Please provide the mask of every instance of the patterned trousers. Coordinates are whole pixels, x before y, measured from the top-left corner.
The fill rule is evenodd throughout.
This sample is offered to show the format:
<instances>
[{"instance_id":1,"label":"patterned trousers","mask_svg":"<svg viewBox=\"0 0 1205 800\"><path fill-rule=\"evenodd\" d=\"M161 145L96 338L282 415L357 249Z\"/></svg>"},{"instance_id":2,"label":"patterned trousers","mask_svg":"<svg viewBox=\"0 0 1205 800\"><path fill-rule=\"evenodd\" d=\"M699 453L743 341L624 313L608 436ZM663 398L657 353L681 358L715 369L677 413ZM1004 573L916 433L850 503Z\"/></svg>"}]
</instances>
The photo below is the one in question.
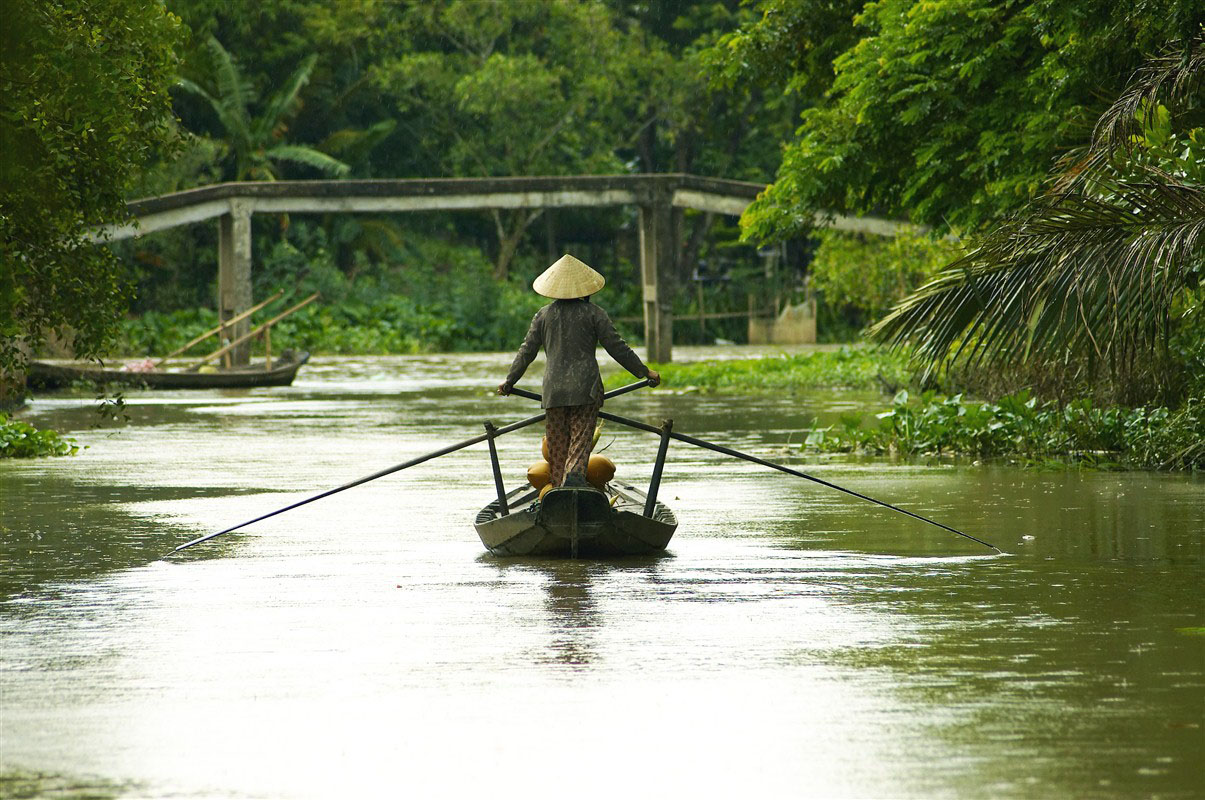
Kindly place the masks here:
<instances>
[{"instance_id":1,"label":"patterned trousers","mask_svg":"<svg viewBox=\"0 0 1205 800\"><path fill-rule=\"evenodd\" d=\"M599 406L594 404L546 408L546 432L550 454L551 482L554 487L562 486L566 474L579 473L584 477L590 454Z\"/></svg>"}]
</instances>

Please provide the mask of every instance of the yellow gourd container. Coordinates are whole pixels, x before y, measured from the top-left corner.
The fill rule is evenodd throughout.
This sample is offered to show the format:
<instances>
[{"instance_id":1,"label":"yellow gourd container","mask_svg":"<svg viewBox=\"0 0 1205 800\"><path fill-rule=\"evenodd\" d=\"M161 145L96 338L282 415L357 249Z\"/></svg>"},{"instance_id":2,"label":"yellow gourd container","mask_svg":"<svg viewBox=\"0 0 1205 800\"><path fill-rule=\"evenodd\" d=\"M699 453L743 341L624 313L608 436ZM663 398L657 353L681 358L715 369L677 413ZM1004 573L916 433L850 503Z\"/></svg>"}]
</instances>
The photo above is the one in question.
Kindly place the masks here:
<instances>
[{"instance_id":1,"label":"yellow gourd container","mask_svg":"<svg viewBox=\"0 0 1205 800\"><path fill-rule=\"evenodd\" d=\"M596 488L602 490L608 481L612 479L616 472L616 465L608 458L601 455L591 455L587 467L587 481Z\"/></svg>"},{"instance_id":2,"label":"yellow gourd container","mask_svg":"<svg viewBox=\"0 0 1205 800\"><path fill-rule=\"evenodd\" d=\"M527 472L527 479L533 488L541 489L551 482L551 465L546 461L540 461L530 466Z\"/></svg>"}]
</instances>

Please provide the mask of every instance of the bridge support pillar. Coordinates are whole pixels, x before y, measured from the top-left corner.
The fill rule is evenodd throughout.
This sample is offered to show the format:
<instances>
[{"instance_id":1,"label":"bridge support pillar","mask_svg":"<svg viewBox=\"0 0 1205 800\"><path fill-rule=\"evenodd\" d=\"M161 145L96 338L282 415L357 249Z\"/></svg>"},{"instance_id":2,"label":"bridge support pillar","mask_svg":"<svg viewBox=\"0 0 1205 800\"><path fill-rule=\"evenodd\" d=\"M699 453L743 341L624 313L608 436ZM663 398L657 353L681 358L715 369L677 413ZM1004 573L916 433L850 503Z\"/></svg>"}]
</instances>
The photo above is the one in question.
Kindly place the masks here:
<instances>
[{"instance_id":1,"label":"bridge support pillar","mask_svg":"<svg viewBox=\"0 0 1205 800\"><path fill-rule=\"evenodd\" d=\"M219 254L218 301L219 321L224 322L252 306L251 264L252 260L251 237L251 207L237 201L231 201L230 212L219 217ZM226 344L250 332L250 319L243 319L222 331L219 338ZM250 341L233 348L229 355L231 366L247 366L250 362Z\"/></svg>"},{"instance_id":2,"label":"bridge support pillar","mask_svg":"<svg viewBox=\"0 0 1205 800\"><path fill-rule=\"evenodd\" d=\"M671 198L667 195L663 197L656 196L653 203L639 206L639 234L645 342L648 361L663 363L672 361L673 323L672 305L674 284L673 264L674 244Z\"/></svg>"}]
</instances>

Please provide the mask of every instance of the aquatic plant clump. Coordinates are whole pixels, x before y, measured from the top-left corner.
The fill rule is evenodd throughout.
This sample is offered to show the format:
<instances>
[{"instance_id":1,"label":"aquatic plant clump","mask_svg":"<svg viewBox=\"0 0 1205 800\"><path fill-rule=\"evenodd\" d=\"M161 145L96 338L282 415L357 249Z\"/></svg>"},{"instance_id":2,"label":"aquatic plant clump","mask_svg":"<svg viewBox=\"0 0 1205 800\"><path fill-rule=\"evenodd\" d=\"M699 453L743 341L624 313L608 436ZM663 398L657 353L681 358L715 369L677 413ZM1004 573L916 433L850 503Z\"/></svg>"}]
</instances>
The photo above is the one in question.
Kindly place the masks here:
<instances>
[{"instance_id":1,"label":"aquatic plant clump","mask_svg":"<svg viewBox=\"0 0 1205 800\"><path fill-rule=\"evenodd\" d=\"M866 347L845 347L834 351L824 351L757 358L680 364L674 363L656 365L667 388L681 389L689 387L705 391L790 391L814 388L844 387L854 389L895 389L908 383L911 377L906 358L883 349ZM626 382L628 375L612 375L607 381L607 389L616 388Z\"/></svg>"},{"instance_id":2,"label":"aquatic plant clump","mask_svg":"<svg viewBox=\"0 0 1205 800\"><path fill-rule=\"evenodd\" d=\"M1026 392L1006 396L993 403L964 401L961 395L942 397L928 391L914 401L905 390L895 396L891 408L877 415L878 424L864 429L860 416L846 415L839 424L811 430L803 447L814 452L855 452L877 455L919 456L926 455L963 455L983 458L1008 457L1033 465L1062 463L1109 468L1135 468L1197 471L1205 468L1205 401L1195 398L1179 408L1101 408L1084 399L1063 405L1052 402L1040 403Z\"/></svg>"},{"instance_id":3,"label":"aquatic plant clump","mask_svg":"<svg viewBox=\"0 0 1205 800\"><path fill-rule=\"evenodd\" d=\"M10 419L6 414L0 413L0 458L31 458L49 456L67 456L77 454L81 448L73 438L63 436L53 429L38 429L24 422Z\"/></svg>"}]
</instances>

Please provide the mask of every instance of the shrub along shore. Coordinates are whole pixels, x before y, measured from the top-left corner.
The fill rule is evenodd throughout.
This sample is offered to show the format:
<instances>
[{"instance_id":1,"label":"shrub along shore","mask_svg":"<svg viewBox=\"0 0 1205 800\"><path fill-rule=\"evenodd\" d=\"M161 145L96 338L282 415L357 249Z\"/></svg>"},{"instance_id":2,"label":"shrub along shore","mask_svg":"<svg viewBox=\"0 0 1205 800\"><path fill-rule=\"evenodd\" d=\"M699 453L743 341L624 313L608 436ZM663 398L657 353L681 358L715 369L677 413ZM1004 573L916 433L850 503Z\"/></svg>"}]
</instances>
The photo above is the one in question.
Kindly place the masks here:
<instances>
[{"instance_id":1,"label":"shrub along shore","mask_svg":"<svg viewBox=\"0 0 1205 800\"><path fill-rule=\"evenodd\" d=\"M1026 392L1003 396L993 402L967 400L961 394L941 395L931 390L919 394L897 389L913 380L905 357L877 347L854 347L833 351L740 360L658 365L667 389L689 387L708 392L751 394L837 387L896 391L889 407L875 415L869 425L864 415L846 414L837 425L809 429L802 450L809 453L852 453L903 458L956 456L1009 461L1030 466L1077 466L1113 469L1205 470L1205 401L1193 397L1178 407L1099 407L1084 399L1064 404L1039 400ZM608 378L608 389L621 385L629 377L622 373Z\"/></svg>"},{"instance_id":2,"label":"shrub along shore","mask_svg":"<svg viewBox=\"0 0 1205 800\"><path fill-rule=\"evenodd\" d=\"M6 414L0 412L0 458L31 458L44 456L75 455L80 451L80 447L73 438L63 436L51 429L38 429L22 421L12 419Z\"/></svg>"},{"instance_id":3,"label":"shrub along shore","mask_svg":"<svg viewBox=\"0 0 1205 800\"><path fill-rule=\"evenodd\" d=\"M986 459L1005 459L1031 466L1072 465L1114 469L1205 470L1205 403L1193 398L1180 408L1101 408L1084 399L1068 403L1040 402L1026 392L1005 396L994 402L971 402L958 395L946 397L927 391L914 401L905 390L896 395L890 408L876 415L878 423L865 428L861 416L846 414L838 425L811 429L803 446L808 452L855 453L908 457L957 455Z\"/></svg>"},{"instance_id":4,"label":"shrub along shore","mask_svg":"<svg viewBox=\"0 0 1205 800\"><path fill-rule=\"evenodd\" d=\"M961 396L899 390L914 381L906 357L880 348L855 346L835 350L730 360L659 365L666 389L749 395L838 388L896 393L889 406L869 420L863 415L845 414L837 424L809 429L802 450L808 453L851 453L902 458L961 457L1010 461L1031 466L1061 465L1120 469L1205 470L1205 400L1191 399L1179 407L1099 407L1084 399L1068 403L1042 402L1025 392L1004 396L992 402L968 400ZM299 346L327 352L364 354L437 351L415 331L432 330L437 336L454 335L455 328L429 323L427 328L406 328L416 317L390 325L360 326L355 320L380 310L345 308L337 313L319 308L299 317L272 338L278 346ZM126 327L132 353L163 351L215 324L206 312L178 312L170 315L147 315ZM79 449L73 441L0 414L0 458L75 454ZM628 373L616 372L607 377L608 390L630 382ZM514 338L487 327L477 335Z\"/></svg>"}]
</instances>

